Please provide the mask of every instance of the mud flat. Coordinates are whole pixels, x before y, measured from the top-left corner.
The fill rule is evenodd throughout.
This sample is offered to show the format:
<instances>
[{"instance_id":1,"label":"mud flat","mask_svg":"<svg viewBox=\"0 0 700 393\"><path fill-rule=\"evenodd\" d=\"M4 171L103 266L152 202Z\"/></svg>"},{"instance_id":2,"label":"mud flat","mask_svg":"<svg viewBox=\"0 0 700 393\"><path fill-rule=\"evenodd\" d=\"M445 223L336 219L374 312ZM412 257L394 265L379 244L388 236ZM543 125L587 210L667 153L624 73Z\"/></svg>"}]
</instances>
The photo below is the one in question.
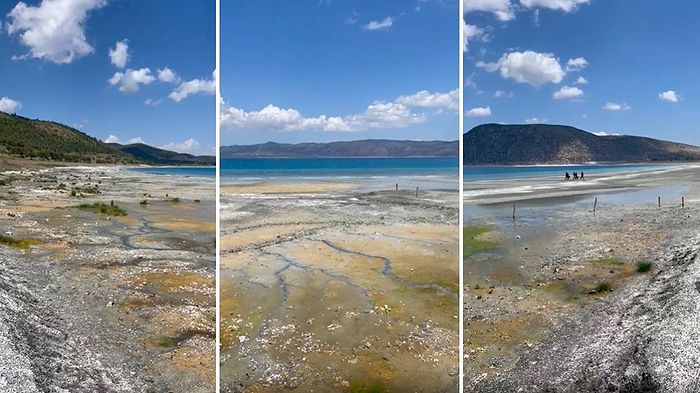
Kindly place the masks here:
<instances>
[{"instance_id":1,"label":"mud flat","mask_svg":"<svg viewBox=\"0 0 700 393\"><path fill-rule=\"evenodd\" d=\"M8 171L0 174L0 359L0 390L12 392L57 391L84 392L211 392L215 385L215 191L212 179L148 175L114 167L73 167Z\"/></svg>"},{"instance_id":2,"label":"mud flat","mask_svg":"<svg viewBox=\"0 0 700 393\"><path fill-rule=\"evenodd\" d=\"M361 184L318 183L307 184L301 183L222 186L221 355L222 392L454 392L458 385L458 294L459 290L458 239L458 190L423 190L416 199L415 191L383 190L366 191Z\"/></svg>"},{"instance_id":3,"label":"mud flat","mask_svg":"<svg viewBox=\"0 0 700 393\"><path fill-rule=\"evenodd\" d=\"M527 199L521 195L501 196L494 204L465 200L464 392L693 392L699 390L700 344L696 315L700 308L700 267L697 256L700 249L700 188L695 180L700 173L696 168L684 168L635 178L627 176L619 182L607 178L608 187L570 195L562 195L550 190L532 193ZM512 220L512 203L515 199L517 208L516 221ZM591 212L596 195L598 199L596 213ZM662 205L658 206L657 196L662 196Z\"/></svg>"}]
</instances>

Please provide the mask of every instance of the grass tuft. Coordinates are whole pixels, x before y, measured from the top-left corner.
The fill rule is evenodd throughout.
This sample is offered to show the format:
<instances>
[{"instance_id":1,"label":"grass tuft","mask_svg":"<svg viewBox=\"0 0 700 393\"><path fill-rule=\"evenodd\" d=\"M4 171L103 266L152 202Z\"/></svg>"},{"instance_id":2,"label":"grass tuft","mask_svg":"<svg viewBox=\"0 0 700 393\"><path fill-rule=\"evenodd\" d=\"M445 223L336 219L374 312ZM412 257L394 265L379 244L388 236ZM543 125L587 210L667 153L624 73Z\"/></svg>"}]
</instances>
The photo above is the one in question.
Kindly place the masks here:
<instances>
[{"instance_id":1,"label":"grass tuft","mask_svg":"<svg viewBox=\"0 0 700 393\"><path fill-rule=\"evenodd\" d=\"M110 206L103 203L83 204L76 207L79 209L85 211L91 211L96 214L101 214L109 216L127 216L127 212L118 206L111 202Z\"/></svg>"},{"instance_id":2,"label":"grass tuft","mask_svg":"<svg viewBox=\"0 0 700 393\"><path fill-rule=\"evenodd\" d=\"M641 273L645 273L650 271L652 269L653 265L651 262L641 261L639 262L637 262L637 272Z\"/></svg>"},{"instance_id":3,"label":"grass tuft","mask_svg":"<svg viewBox=\"0 0 700 393\"><path fill-rule=\"evenodd\" d=\"M608 283L607 282L603 282L598 284L597 284L594 290L596 294L597 293L600 293L609 292L612 290L612 286Z\"/></svg>"},{"instance_id":4,"label":"grass tuft","mask_svg":"<svg viewBox=\"0 0 700 393\"><path fill-rule=\"evenodd\" d=\"M25 249L29 248L29 246L33 245L40 244L40 241L36 239L17 239L7 236L0 234L0 244L12 247L21 249Z\"/></svg>"},{"instance_id":5,"label":"grass tuft","mask_svg":"<svg viewBox=\"0 0 700 393\"><path fill-rule=\"evenodd\" d=\"M492 241L480 240L479 236L491 231L491 228L487 227L465 226L463 229L463 253L465 257L480 252L492 249L496 247L498 243Z\"/></svg>"}]
</instances>

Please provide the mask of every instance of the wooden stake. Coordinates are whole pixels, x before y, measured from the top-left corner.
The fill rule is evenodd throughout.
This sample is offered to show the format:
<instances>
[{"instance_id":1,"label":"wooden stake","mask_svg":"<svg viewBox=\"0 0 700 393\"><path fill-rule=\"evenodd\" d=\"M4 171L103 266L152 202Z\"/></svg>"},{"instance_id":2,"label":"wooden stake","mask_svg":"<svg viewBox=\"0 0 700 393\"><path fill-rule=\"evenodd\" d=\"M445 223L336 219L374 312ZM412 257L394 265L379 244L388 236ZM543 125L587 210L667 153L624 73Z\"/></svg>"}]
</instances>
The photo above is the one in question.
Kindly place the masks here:
<instances>
[{"instance_id":1,"label":"wooden stake","mask_svg":"<svg viewBox=\"0 0 700 393\"><path fill-rule=\"evenodd\" d=\"M661 207L661 203L660 196L656 197L658 198L658 207Z\"/></svg>"},{"instance_id":2,"label":"wooden stake","mask_svg":"<svg viewBox=\"0 0 700 393\"><path fill-rule=\"evenodd\" d=\"M418 198L418 193L419 189L420 188L416 187L416 198Z\"/></svg>"},{"instance_id":3,"label":"wooden stake","mask_svg":"<svg viewBox=\"0 0 700 393\"><path fill-rule=\"evenodd\" d=\"M682 207L686 206L685 205L684 201L684 197L683 195L681 200L682 204Z\"/></svg>"},{"instance_id":4,"label":"wooden stake","mask_svg":"<svg viewBox=\"0 0 700 393\"><path fill-rule=\"evenodd\" d=\"M395 187L397 192L398 190L398 183L397 182Z\"/></svg>"},{"instance_id":5,"label":"wooden stake","mask_svg":"<svg viewBox=\"0 0 700 393\"><path fill-rule=\"evenodd\" d=\"M513 203L512 218L514 221L516 217L516 207L515 203Z\"/></svg>"},{"instance_id":6,"label":"wooden stake","mask_svg":"<svg viewBox=\"0 0 700 393\"><path fill-rule=\"evenodd\" d=\"M593 213L597 212L596 211L597 203L597 197L595 197L593 208Z\"/></svg>"}]
</instances>

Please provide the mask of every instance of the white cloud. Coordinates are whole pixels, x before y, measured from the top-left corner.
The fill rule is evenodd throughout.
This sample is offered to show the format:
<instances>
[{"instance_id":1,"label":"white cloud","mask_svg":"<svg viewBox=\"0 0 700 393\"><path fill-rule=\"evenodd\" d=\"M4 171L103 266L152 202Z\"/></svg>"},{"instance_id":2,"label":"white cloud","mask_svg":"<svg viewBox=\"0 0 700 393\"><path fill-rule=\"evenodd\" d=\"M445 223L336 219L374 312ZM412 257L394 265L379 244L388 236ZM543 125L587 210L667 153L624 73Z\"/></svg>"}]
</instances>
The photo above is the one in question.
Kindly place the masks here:
<instances>
[{"instance_id":1,"label":"white cloud","mask_svg":"<svg viewBox=\"0 0 700 393\"><path fill-rule=\"evenodd\" d=\"M161 104L162 103L162 99L153 99L149 98L144 101L144 102L145 105L150 106L156 106Z\"/></svg>"},{"instance_id":2,"label":"white cloud","mask_svg":"<svg viewBox=\"0 0 700 393\"><path fill-rule=\"evenodd\" d=\"M434 108L442 108L454 111L458 110L459 100L459 90L456 89L446 93L431 93L425 90L416 93L412 95L401 96L394 101L397 103L411 107Z\"/></svg>"},{"instance_id":3,"label":"white cloud","mask_svg":"<svg viewBox=\"0 0 700 393\"><path fill-rule=\"evenodd\" d=\"M548 83L553 83L557 84L561 82L566 73L562 68L557 58L551 53L541 53L530 51L523 52L512 52L504 54L496 63L485 63L481 61L477 62L477 66L485 69L490 72L494 72L498 70L503 78L508 79L512 79L520 83L527 83L533 86L539 86Z\"/></svg>"},{"instance_id":4,"label":"white cloud","mask_svg":"<svg viewBox=\"0 0 700 393\"><path fill-rule=\"evenodd\" d=\"M588 82L583 76L579 76L575 82L577 84L588 84Z\"/></svg>"},{"instance_id":5,"label":"white cloud","mask_svg":"<svg viewBox=\"0 0 700 393\"><path fill-rule=\"evenodd\" d=\"M108 81L111 86L118 85L119 87L119 91L125 94L134 93L139 91L139 85L141 84L148 85L157 79L151 74L150 68L142 68L138 70L128 69L124 72L117 72Z\"/></svg>"},{"instance_id":6,"label":"white cloud","mask_svg":"<svg viewBox=\"0 0 700 393\"><path fill-rule=\"evenodd\" d=\"M479 11L488 12L494 14L499 21L505 22L514 19L515 17L514 7L510 0L463 0L464 13L467 13L475 11Z\"/></svg>"},{"instance_id":7,"label":"white cloud","mask_svg":"<svg viewBox=\"0 0 700 393\"><path fill-rule=\"evenodd\" d=\"M128 40L118 41L115 45L115 47L109 50L109 57L112 64L119 68L124 68L129 60L128 47Z\"/></svg>"},{"instance_id":8,"label":"white cloud","mask_svg":"<svg viewBox=\"0 0 700 393\"><path fill-rule=\"evenodd\" d=\"M8 15L9 20L6 25L7 30L10 35L19 34L20 43L30 48L28 54L12 57L16 59L37 58L61 64L70 63L74 60L94 52L93 48L87 43L85 33L85 23L89 12L107 5L107 0L42 0L38 6L29 6L23 2L19 2Z\"/></svg>"},{"instance_id":9,"label":"white cloud","mask_svg":"<svg viewBox=\"0 0 700 393\"><path fill-rule=\"evenodd\" d=\"M608 111L622 111L631 109L631 106L630 106L625 103L619 104L620 103L608 102L602 107L603 110Z\"/></svg>"},{"instance_id":10,"label":"white cloud","mask_svg":"<svg viewBox=\"0 0 700 393\"><path fill-rule=\"evenodd\" d=\"M658 95L659 98L665 101L675 103L679 101L680 97L676 92L672 90L668 90L668 91L663 92Z\"/></svg>"},{"instance_id":11,"label":"white cloud","mask_svg":"<svg viewBox=\"0 0 700 393\"><path fill-rule=\"evenodd\" d=\"M599 136L618 136L622 134L617 133L609 133L602 131L598 131L600 132L592 132L594 135Z\"/></svg>"},{"instance_id":12,"label":"white cloud","mask_svg":"<svg viewBox=\"0 0 700 393\"><path fill-rule=\"evenodd\" d=\"M578 5L589 3L592 0L520 0L520 2L524 7L529 8L541 7L550 9L555 10L560 10L568 13L574 11Z\"/></svg>"},{"instance_id":13,"label":"white cloud","mask_svg":"<svg viewBox=\"0 0 700 393\"><path fill-rule=\"evenodd\" d=\"M123 142L120 139L120 138L112 134L111 134L105 139L104 143L117 143L126 145L130 144L139 143L145 144L146 142L140 137L135 137L127 140Z\"/></svg>"},{"instance_id":14,"label":"white cloud","mask_svg":"<svg viewBox=\"0 0 700 393\"><path fill-rule=\"evenodd\" d=\"M536 117L531 117L533 118L528 118L523 121L527 124L538 124L545 123L549 120L545 119L540 119Z\"/></svg>"},{"instance_id":15,"label":"white cloud","mask_svg":"<svg viewBox=\"0 0 700 393\"><path fill-rule=\"evenodd\" d=\"M587 60L586 59L582 57L577 57L579 58L569 59L566 64L566 71L569 72L578 71L584 69L588 64Z\"/></svg>"},{"instance_id":16,"label":"white cloud","mask_svg":"<svg viewBox=\"0 0 700 393\"><path fill-rule=\"evenodd\" d=\"M21 102L12 99L8 97L4 97L0 98L0 110L1 112L10 113L10 114L15 113L20 109L21 109Z\"/></svg>"},{"instance_id":17,"label":"white cloud","mask_svg":"<svg viewBox=\"0 0 700 393\"><path fill-rule=\"evenodd\" d=\"M203 151L202 147L198 141L192 138L191 138L181 142L171 142L167 144L159 147L162 149L183 153L196 154L194 155L207 154Z\"/></svg>"},{"instance_id":18,"label":"white cloud","mask_svg":"<svg viewBox=\"0 0 700 393\"><path fill-rule=\"evenodd\" d=\"M484 29L477 27L478 26L468 24L464 20L462 29L463 37L463 51L467 53L470 39L477 39L484 35Z\"/></svg>"},{"instance_id":19,"label":"white cloud","mask_svg":"<svg viewBox=\"0 0 700 393\"><path fill-rule=\"evenodd\" d=\"M579 98L583 96L583 91L576 87L564 86L557 91L553 94L553 99L575 99Z\"/></svg>"},{"instance_id":20,"label":"white cloud","mask_svg":"<svg viewBox=\"0 0 700 393\"><path fill-rule=\"evenodd\" d=\"M212 74L212 79L196 79L184 82L183 82L174 90L167 96L174 101L179 102L191 95L199 93L213 95L216 91L216 74L215 70Z\"/></svg>"},{"instance_id":21,"label":"white cloud","mask_svg":"<svg viewBox=\"0 0 700 393\"><path fill-rule=\"evenodd\" d=\"M392 17L387 17L381 21L371 21L366 25L362 26L366 30L373 31L378 30L387 29L393 25L394 18Z\"/></svg>"},{"instance_id":22,"label":"white cloud","mask_svg":"<svg viewBox=\"0 0 700 393\"><path fill-rule=\"evenodd\" d=\"M157 70L158 79L162 82L171 83L180 83L181 81L180 77L173 71L170 68L166 67L165 68Z\"/></svg>"},{"instance_id":23,"label":"white cloud","mask_svg":"<svg viewBox=\"0 0 700 393\"><path fill-rule=\"evenodd\" d=\"M466 111L466 116L469 117L486 117L491 116L492 113L490 107L476 107L470 109Z\"/></svg>"},{"instance_id":24,"label":"white cloud","mask_svg":"<svg viewBox=\"0 0 700 393\"><path fill-rule=\"evenodd\" d=\"M500 90L497 90L494 94L494 98L512 98L514 95L515 94L511 91L508 92Z\"/></svg>"}]
</instances>

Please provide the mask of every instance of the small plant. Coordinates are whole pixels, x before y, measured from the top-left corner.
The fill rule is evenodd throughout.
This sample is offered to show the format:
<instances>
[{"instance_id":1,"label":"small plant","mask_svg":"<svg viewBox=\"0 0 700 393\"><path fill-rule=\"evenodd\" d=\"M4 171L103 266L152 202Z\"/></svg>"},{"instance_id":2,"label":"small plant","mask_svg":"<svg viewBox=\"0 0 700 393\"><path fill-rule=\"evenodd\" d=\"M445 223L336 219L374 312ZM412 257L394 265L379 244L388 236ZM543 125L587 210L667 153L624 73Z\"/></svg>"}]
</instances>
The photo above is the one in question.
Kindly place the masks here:
<instances>
[{"instance_id":1,"label":"small plant","mask_svg":"<svg viewBox=\"0 0 700 393\"><path fill-rule=\"evenodd\" d=\"M177 197L173 197L175 198L171 198L170 201L173 203L180 203L180 199Z\"/></svg>"},{"instance_id":2,"label":"small plant","mask_svg":"<svg viewBox=\"0 0 700 393\"><path fill-rule=\"evenodd\" d=\"M158 338L158 343L157 343L159 347L169 347L173 346L173 339L170 337L166 336L162 336Z\"/></svg>"},{"instance_id":3,"label":"small plant","mask_svg":"<svg viewBox=\"0 0 700 393\"><path fill-rule=\"evenodd\" d=\"M7 236L0 234L0 244L21 249L27 249L29 246L41 243L36 239L17 239Z\"/></svg>"},{"instance_id":4,"label":"small plant","mask_svg":"<svg viewBox=\"0 0 700 393\"><path fill-rule=\"evenodd\" d=\"M91 211L97 214L101 214L109 216L127 216L128 214L127 212L116 205L113 202L109 205L107 205L102 203L84 204L77 206L78 209L86 211Z\"/></svg>"},{"instance_id":5,"label":"small plant","mask_svg":"<svg viewBox=\"0 0 700 393\"><path fill-rule=\"evenodd\" d=\"M602 282L602 283L597 284L594 290L595 293L601 293L608 292L612 291L612 288L610 284L606 282Z\"/></svg>"},{"instance_id":6,"label":"small plant","mask_svg":"<svg viewBox=\"0 0 700 393\"><path fill-rule=\"evenodd\" d=\"M641 273L645 273L650 271L652 269L653 265L651 262L641 261L637 263L637 272Z\"/></svg>"},{"instance_id":7,"label":"small plant","mask_svg":"<svg viewBox=\"0 0 700 393\"><path fill-rule=\"evenodd\" d=\"M200 203L201 201L199 199L195 199L194 202L195 203Z\"/></svg>"},{"instance_id":8,"label":"small plant","mask_svg":"<svg viewBox=\"0 0 700 393\"><path fill-rule=\"evenodd\" d=\"M140 204L140 205L145 206L149 205L149 204L148 200L145 199L141 201Z\"/></svg>"}]
</instances>

